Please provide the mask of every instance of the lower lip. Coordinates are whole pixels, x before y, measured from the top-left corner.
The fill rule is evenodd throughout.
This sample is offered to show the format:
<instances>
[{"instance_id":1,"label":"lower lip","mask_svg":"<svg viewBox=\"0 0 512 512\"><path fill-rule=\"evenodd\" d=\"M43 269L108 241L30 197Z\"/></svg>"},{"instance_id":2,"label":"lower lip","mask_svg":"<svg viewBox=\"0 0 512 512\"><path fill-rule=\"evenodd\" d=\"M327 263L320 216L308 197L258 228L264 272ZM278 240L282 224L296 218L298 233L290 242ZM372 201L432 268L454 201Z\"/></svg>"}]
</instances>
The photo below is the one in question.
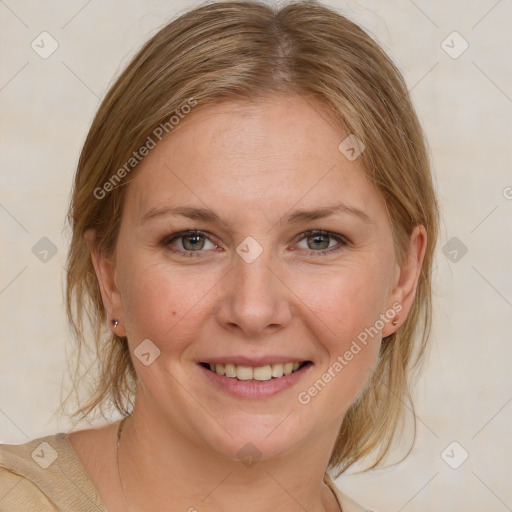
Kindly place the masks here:
<instances>
[{"instance_id":1,"label":"lower lip","mask_svg":"<svg viewBox=\"0 0 512 512\"><path fill-rule=\"evenodd\" d=\"M240 380L233 378L222 376L208 369L201 365L198 366L209 380L217 387L233 396L240 398L262 399L271 397L291 387L304 377L313 364L309 363L291 374L265 381L247 380Z\"/></svg>"}]
</instances>

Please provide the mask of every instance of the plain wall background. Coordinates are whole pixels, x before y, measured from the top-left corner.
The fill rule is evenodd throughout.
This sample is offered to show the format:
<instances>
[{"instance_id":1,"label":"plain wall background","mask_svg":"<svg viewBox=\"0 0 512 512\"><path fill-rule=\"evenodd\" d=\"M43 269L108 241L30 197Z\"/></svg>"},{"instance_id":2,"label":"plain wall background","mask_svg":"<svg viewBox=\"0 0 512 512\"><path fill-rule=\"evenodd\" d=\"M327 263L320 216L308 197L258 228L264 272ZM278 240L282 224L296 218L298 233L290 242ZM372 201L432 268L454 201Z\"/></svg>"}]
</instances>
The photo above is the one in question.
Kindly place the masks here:
<instances>
[{"instance_id":1,"label":"plain wall background","mask_svg":"<svg viewBox=\"0 0 512 512\"><path fill-rule=\"evenodd\" d=\"M512 315L512 282L510 268L512 241L511 115L512 111L512 0L451 1L332 1L325 2L368 29L401 68L429 139L443 218L435 271L435 321L431 355L416 388L418 421L417 442L408 459L393 467L368 474L343 476L336 481L342 490L372 509L390 512L423 512L435 510L500 512L512 509L511 464L512 387L510 330ZM110 83L144 41L171 18L199 2L126 0L49 2L0 0L1 65L0 70L1 141L0 172L0 443L22 443L37 437L77 427L53 416L62 394L72 342L65 318L63 295L64 270L68 236L63 230L71 184L79 153L94 114ZM43 60L30 45L45 30L60 45L52 55ZM58 251L44 263L34 254L33 247L46 236ZM447 465L460 463L465 452L470 456L457 470Z\"/></svg>"}]
</instances>

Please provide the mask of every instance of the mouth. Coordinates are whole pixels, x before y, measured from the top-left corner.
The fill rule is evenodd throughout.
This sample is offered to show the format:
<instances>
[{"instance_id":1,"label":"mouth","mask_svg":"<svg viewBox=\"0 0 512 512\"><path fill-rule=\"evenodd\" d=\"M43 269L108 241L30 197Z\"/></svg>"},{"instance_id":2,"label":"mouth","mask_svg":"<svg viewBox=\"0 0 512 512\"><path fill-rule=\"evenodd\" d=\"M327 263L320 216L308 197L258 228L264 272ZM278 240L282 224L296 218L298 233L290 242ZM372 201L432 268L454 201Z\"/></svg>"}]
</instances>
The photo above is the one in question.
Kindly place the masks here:
<instances>
[{"instance_id":1,"label":"mouth","mask_svg":"<svg viewBox=\"0 0 512 512\"><path fill-rule=\"evenodd\" d=\"M256 367L231 363L221 364L204 362L198 363L211 372L221 376L240 381L268 381L280 379L287 376L295 373L312 364L312 361L293 361L285 363L270 363L261 365Z\"/></svg>"}]
</instances>

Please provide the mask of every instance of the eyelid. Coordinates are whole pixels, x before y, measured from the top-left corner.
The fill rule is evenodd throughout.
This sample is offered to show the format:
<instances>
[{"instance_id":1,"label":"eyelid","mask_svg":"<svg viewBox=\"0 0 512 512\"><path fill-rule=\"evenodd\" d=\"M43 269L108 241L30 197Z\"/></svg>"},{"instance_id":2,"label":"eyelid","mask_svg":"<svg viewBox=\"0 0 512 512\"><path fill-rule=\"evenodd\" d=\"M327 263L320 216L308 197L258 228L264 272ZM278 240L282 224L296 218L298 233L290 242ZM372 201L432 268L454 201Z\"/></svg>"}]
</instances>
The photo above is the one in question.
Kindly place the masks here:
<instances>
[{"instance_id":1,"label":"eyelid","mask_svg":"<svg viewBox=\"0 0 512 512\"><path fill-rule=\"evenodd\" d=\"M301 249L307 251L311 254L315 256L319 256L333 254L338 252L346 246L349 245L349 241L345 236L331 231L318 229L306 231L297 236L295 244L306 238L317 235L318 236L322 235L330 237L338 242L338 246L316 251L315 250Z\"/></svg>"},{"instance_id":2,"label":"eyelid","mask_svg":"<svg viewBox=\"0 0 512 512\"><path fill-rule=\"evenodd\" d=\"M314 230L309 230L301 233L297 236L295 240L301 240L309 236L318 235L322 235L329 236L332 238L337 239L346 243L348 243L348 239L344 235L336 233L331 231L318 229L312 229Z\"/></svg>"},{"instance_id":3,"label":"eyelid","mask_svg":"<svg viewBox=\"0 0 512 512\"><path fill-rule=\"evenodd\" d=\"M174 241L184 237L188 235L201 235L208 239L211 243L217 247L220 245L214 241L215 237L213 235L206 231L194 229L188 229L175 232L163 238L161 245L165 248L169 248L170 244ZM174 253L187 254L198 254L206 251L190 251L175 249L167 249Z\"/></svg>"}]
</instances>

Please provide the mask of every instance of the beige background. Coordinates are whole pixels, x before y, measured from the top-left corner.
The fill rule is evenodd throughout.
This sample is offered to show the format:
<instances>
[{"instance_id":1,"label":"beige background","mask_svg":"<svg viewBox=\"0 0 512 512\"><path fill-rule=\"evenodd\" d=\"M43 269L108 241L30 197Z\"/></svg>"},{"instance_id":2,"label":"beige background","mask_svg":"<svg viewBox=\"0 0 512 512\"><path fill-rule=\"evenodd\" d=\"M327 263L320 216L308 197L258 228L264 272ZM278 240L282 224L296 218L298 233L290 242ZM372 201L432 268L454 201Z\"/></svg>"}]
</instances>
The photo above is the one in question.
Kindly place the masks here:
<instances>
[{"instance_id":1,"label":"beige background","mask_svg":"<svg viewBox=\"0 0 512 512\"><path fill-rule=\"evenodd\" d=\"M372 509L390 512L423 512L435 510L500 512L512 509L511 464L512 387L510 330L512 317L511 240L512 183L510 142L512 134L512 83L510 49L512 45L512 0L450 1L403 0L343 2L326 1L368 29L401 67L429 138L444 218L435 273L435 327L432 354L417 387L418 432L416 445L407 460L391 468L368 474L341 477L337 482L341 489ZM171 17L198 2L126 0L47 2L32 0L0 0L1 63L0 68L1 141L0 162L0 442L19 443L41 436L76 427L68 421L52 416L61 398L61 383L66 380L67 358L72 345L65 318L62 294L67 235L63 228L71 182L82 144L93 115L110 82L139 46ZM30 46L42 31L47 31L60 45L53 54L44 60ZM42 263L31 250L45 236L56 246L57 252ZM457 465L466 451L470 457L455 470L446 463ZM454 59L464 47L466 40L470 47Z\"/></svg>"}]
</instances>

